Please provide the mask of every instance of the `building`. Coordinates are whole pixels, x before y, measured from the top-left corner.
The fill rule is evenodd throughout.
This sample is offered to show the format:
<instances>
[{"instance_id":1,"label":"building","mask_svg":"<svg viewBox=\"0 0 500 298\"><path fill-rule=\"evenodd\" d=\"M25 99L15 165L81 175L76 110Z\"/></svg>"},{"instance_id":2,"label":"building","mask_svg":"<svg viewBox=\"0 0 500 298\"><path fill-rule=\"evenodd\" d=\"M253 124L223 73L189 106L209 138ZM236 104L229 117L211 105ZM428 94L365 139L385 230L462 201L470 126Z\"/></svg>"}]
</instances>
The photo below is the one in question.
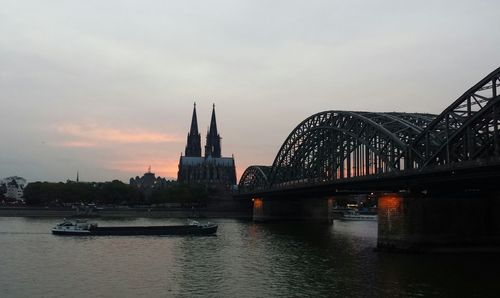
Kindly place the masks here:
<instances>
[{"instance_id":1,"label":"building","mask_svg":"<svg viewBox=\"0 0 500 298\"><path fill-rule=\"evenodd\" d=\"M206 137L206 144L204 148L204 156L202 156L201 143L201 136L198 130L198 126L196 110L196 104L194 104L191 125L187 138L187 144L185 150L185 155L181 155L179 163L178 181L182 183L193 184L200 184L208 186L221 187L228 189L236 184L236 173L234 157L222 157L221 150L221 138L218 132L215 111L215 104L213 107L210 125Z\"/></svg>"},{"instance_id":2,"label":"building","mask_svg":"<svg viewBox=\"0 0 500 298\"><path fill-rule=\"evenodd\" d=\"M6 198L14 199L19 201L23 199L24 189L26 185L27 184L25 179L21 177L15 176L11 176L13 177L7 177L0 181L0 184L4 185L6 190L5 194L4 194Z\"/></svg>"},{"instance_id":3,"label":"building","mask_svg":"<svg viewBox=\"0 0 500 298\"><path fill-rule=\"evenodd\" d=\"M151 167L149 167L148 172L144 173L142 177L137 176L134 178L130 178L129 183L132 186L134 186L139 189L144 190L152 189L156 188L156 189L165 187L168 183L168 182L165 178L159 177L161 176L156 177L155 175L156 174L151 172Z\"/></svg>"},{"instance_id":4,"label":"building","mask_svg":"<svg viewBox=\"0 0 500 298\"><path fill-rule=\"evenodd\" d=\"M131 177L128 184L138 189L142 194L145 201L149 201L152 195L155 190L164 189L173 182L167 180L159 176L156 178L155 173L151 172L151 165L146 172L142 177L136 176L135 178Z\"/></svg>"}]
</instances>

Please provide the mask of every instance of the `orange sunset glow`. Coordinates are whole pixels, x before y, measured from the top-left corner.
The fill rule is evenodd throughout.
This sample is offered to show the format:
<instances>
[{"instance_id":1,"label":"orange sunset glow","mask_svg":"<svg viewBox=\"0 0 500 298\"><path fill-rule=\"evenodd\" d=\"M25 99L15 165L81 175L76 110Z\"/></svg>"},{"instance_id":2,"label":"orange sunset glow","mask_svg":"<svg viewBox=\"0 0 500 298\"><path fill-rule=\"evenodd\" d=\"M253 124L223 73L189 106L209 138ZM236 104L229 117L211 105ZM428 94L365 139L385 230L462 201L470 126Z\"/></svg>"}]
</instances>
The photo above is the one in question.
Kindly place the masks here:
<instances>
[{"instance_id":1,"label":"orange sunset glow","mask_svg":"<svg viewBox=\"0 0 500 298\"><path fill-rule=\"evenodd\" d=\"M111 161L104 166L109 169L127 173L133 176L140 176L147 171L149 166L151 166L151 172L155 173L156 176L171 178L176 178L178 169L178 160L164 159L148 160L144 159L135 159L137 160L115 161Z\"/></svg>"}]
</instances>

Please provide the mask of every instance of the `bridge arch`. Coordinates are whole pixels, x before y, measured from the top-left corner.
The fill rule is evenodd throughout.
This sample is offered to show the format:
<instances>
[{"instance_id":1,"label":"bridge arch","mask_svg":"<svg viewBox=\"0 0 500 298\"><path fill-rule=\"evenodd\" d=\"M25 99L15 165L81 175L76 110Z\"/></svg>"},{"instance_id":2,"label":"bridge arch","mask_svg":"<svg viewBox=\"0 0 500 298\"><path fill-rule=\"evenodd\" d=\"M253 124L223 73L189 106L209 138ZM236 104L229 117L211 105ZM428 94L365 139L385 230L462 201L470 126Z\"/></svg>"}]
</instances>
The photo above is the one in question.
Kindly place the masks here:
<instances>
[{"instance_id":1,"label":"bridge arch","mask_svg":"<svg viewBox=\"0 0 500 298\"><path fill-rule=\"evenodd\" d=\"M425 167L446 164L474 159L484 155L479 152L489 152L498 158L499 154L499 138L498 133L499 121L500 71L499 67L464 93L433 120L411 144L414 163L415 167Z\"/></svg>"},{"instance_id":2,"label":"bridge arch","mask_svg":"<svg viewBox=\"0 0 500 298\"><path fill-rule=\"evenodd\" d=\"M326 111L315 114L302 121L289 135L281 147L271 167L249 167L240 180L240 187L267 190L327 182L339 179L413 169L419 169L469 161L500 160L500 67L481 80L456 100L439 115L416 113L388 113L341 111Z\"/></svg>"},{"instance_id":3,"label":"bridge arch","mask_svg":"<svg viewBox=\"0 0 500 298\"><path fill-rule=\"evenodd\" d=\"M481 109L466 119L463 124L450 134L447 138L434 153L434 154L428 157L422 167L434 166L474 160L486 160L500 156L500 140L498 130L500 126L500 96L498 96L490 101Z\"/></svg>"},{"instance_id":4,"label":"bridge arch","mask_svg":"<svg viewBox=\"0 0 500 298\"><path fill-rule=\"evenodd\" d=\"M286 187L295 184L303 184L323 182L341 178L347 178L401 170L407 168L408 157L410 148L409 143L422 132L422 128L415 123L419 121L430 124L434 115L426 114L354 112L346 111L325 111L311 116L300 123L290 134L281 147L273 163L269 177L269 187L275 188Z\"/></svg>"},{"instance_id":5,"label":"bridge arch","mask_svg":"<svg viewBox=\"0 0 500 298\"><path fill-rule=\"evenodd\" d=\"M271 166L249 166L244 172L241 177L239 184L239 190L251 191L260 190L264 189L268 187L268 176L271 170Z\"/></svg>"}]
</instances>

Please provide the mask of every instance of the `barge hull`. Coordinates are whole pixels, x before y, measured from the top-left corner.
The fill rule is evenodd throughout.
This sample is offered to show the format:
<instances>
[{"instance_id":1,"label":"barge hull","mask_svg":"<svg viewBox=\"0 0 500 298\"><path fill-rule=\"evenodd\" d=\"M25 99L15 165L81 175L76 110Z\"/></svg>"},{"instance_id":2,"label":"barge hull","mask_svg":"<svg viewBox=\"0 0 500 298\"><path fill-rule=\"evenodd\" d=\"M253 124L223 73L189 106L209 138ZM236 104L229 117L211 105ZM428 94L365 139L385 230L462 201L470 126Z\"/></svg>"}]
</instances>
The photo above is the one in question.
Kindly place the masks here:
<instances>
[{"instance_id":1,"label":"barge hull","mask_svg":"<svg viewBox=\"0 0 500 298\"><path fill-rule=\"evenodd\" d=\"M202 227L192 226L170 226L158 227L99 227L90 229L90 235L105 236L111 235L114 236L143 235L207 235L216 233L217 229L217 226Z\"/></svg>"},{"instance_id":2,"label":"barge hull","mask_svg":"<svg viewBox=\"0 0 500 298\"><path fill-rule=\"evenodd\" d=\"M55 235L82 236L128 236L151 235L208 235L215 234L217 231L218 225L200 226L180 225L178 226L155 226L133 227L93 227L85 232L67 231L60 231L54 230L51 232Z\"/></svg>"}]
</instances>

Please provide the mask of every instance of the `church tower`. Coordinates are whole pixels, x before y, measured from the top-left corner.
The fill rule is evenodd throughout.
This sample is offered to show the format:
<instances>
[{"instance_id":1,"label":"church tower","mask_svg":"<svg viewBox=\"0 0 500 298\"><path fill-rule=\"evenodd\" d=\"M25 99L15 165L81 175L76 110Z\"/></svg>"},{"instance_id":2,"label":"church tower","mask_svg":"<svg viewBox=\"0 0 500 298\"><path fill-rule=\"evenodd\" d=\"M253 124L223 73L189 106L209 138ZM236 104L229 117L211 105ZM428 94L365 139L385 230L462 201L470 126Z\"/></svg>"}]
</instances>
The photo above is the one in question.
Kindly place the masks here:
<instances>
[{"instance_id":1,"label":"church tower","mask_svg":"<svg viewBox=\"0 0 500 298\"><path fill-rule=\"evenodd\" d=\"M203 185L212 189L225 192L229 192L236 183L236 171L234 157L221 157L221 138L218 132L215 111L215 103L213 107L210 125L207 132L204 156L201 155L200 136L198 129L196 110L196 106L194 107L190 131L188 134L185 156L181 155L179 160L178 173L178 182L193 185Z\"/></svg>"},{"instance_id":2,"label":"church tower","mask_svg":"<svg viewBox=\"0 0 500 298\"><path fill-rule=\"evenodd\" d=\"M217 126L215 112L215 104L213 104L213 108L209 130L207 134L206 140L205 153L205 157L211 156L213 158L220 158L221 156L221 146L220 142L221 138L217 130Z\"/></svg>"},{"instance_id":3,"label":"church tower","mask_svg":"<svg viewBox=\"0 0 500 298\"><path fill-rule=\"evenodd\" d=\"M201 157L201 137L198 131L198 127L196 109L196 103L194 103L193 113L192 118L190 132L188 133L187 140L187 144L185 150L185 156L188 157Z\"/></svg>"}]
</instances>

